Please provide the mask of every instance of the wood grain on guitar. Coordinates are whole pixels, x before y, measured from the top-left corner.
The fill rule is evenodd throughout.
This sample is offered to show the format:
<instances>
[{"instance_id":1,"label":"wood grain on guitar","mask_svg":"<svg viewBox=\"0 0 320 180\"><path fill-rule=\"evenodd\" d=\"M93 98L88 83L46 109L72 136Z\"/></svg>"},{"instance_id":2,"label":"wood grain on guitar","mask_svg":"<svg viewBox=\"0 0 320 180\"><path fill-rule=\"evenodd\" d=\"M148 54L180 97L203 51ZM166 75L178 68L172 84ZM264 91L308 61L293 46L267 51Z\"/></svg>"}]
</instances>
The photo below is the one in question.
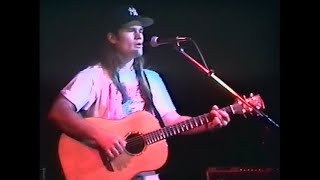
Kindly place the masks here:
<instances>
[{"instance_id":1,"label":"wood grain on guitar","mask_svg":"<svg viewBox=\"0 0 320 180\"><path fill-rule=\"evenodd\" d=\"M207 123L212 119L211 114L207 113L187 120L179 123L162 128L156 118L151 113L144 111L140 111L130 115L123 119L119 120L109 120L93 117L84 119L87 124L101 128L107 132L113 133L124 137L127 142L125 152L111 161L106 158L105 154L96 147L86 143L81 142L66 135L62 134L60 138L58 147L60 162L65 176L67 180L111 180L115 179L120 180L129 180L137 174L146 171L156 170L162 167L166 162L168 155L168 147L166 139ZM250 113L251 109L237 102L229 106L221 108L231 114L241 114ZM258 109L262 109L265 107L260 95L255 95L245 100Z\"/></svg>"}]
</instances>

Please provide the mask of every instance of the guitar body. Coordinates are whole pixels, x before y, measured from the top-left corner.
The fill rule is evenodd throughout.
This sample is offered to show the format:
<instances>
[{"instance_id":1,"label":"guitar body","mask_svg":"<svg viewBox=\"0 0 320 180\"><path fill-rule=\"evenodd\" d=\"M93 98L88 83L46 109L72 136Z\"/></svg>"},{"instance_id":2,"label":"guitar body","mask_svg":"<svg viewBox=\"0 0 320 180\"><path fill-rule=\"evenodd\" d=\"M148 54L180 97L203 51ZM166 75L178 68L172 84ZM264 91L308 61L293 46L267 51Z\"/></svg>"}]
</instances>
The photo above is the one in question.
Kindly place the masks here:
<instances>
[{"instance_id":1,"label":"guitar body","mask_svg":"<svg viewBox=\"0 0 320 180\"><path fill-rule=\"evenodd\" d=\"M59 145L58 149L60 161L64 174L67 180L128 180L132 178L137 174L144 171L148 171L157 170L165 164L168 156L168 148L166 140L164 139L156 143L148 144L150 145L144 144L141 147L141 140L139 148L128 151L126 146L126 151L116 158L110 161L105 157L105 153L100 150L93 145L88 143L81 142L66 135L67 134L62 134L59 141ZM131 137L131 140L135 140L140 137L139 134L144 134L161 128L157 119L151 114L144 111L140 111L132 114L121 120L108 120L101 118L86 118L85 122L89 124L103 129L108 132L124 137L124 138Z\"/></svg>"},{"instance_id":2,"label":"guitar body","mask_svg":"<svg viewBox=\"0 0 320 180\"><path fill-rule=\"evenodd\" d=\"M107 158L105 152L102 152L95 144L74 139L64 134L61 135L58 148L60 161L66 180L129 180L141 172L156 170L164 165L168 156L168 148L166 138L176 135L207 123L214 117L209 113L199 116L171 125L161 128L157 119L151 113L144 111L140 111L130 115L123 119L119 120L108 120L101 118L86 118L84 122L96 127L101 128L106 131L122 137L127 141L125 152L116 158L110 161ZM250 98L245 100L246 104L238 103L222 108L221 109L231 114L242 114L252 111L252 107L256 106L255 109L262 109L265 107L263 102L259 95L254 96L250 94Z\"/></svg>"}]
</instances>

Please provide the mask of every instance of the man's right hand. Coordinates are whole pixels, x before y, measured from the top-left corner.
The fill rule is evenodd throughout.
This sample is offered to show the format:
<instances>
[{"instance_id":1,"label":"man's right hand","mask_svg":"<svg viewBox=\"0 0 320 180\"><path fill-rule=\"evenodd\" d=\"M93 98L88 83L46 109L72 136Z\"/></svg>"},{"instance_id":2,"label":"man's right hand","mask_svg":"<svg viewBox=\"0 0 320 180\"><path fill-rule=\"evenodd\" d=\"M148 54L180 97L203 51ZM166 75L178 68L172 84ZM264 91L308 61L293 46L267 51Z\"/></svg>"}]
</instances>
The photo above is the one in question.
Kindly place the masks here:
<instances>
[{"instance_id":1,"label":"man's right hand","mask_svg":"<svg viewBox=\"0 0 320 180\"><path fill-rule=\"evenodd\" d=\"M102 149L106 154L110 160L115 158L121 154L122 152L123 154L126 145L126 141L121 137L116 135L108 134L104 132L102 133L100 133L96 140L97 143Z\"/></svg>"}]
</instances>

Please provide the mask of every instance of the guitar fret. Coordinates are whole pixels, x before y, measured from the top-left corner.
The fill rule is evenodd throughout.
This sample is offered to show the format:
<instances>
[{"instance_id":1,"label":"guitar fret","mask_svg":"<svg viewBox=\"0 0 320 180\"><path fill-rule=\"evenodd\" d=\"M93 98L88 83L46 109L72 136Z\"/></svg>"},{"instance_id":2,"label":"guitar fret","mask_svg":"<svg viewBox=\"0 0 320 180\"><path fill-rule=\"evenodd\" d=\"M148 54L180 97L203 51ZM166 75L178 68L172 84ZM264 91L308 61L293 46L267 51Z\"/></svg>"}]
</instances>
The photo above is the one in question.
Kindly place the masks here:
<instances>
[{"instance_id":1,"label":"guitar fret","mask_svg":"<svg viewBox=\"0 0 320 180\"><path fill-rule=\"evenodd\" d=\"M201 116L197 116L197 125L198 127L201 126Z\"/></svg>"},{"instance_id":2,"label":"guitar fret","mask_svg":"<svg viewBox=\"0 0 320 180\"><path fill-rule=\"evenodd\" d=\"M192 121L189 121L189 122L191 129L193 128Z\"/></svg>"},{"instance_id":3,"label":"guitar fret","mask_svg":"<svg viewBox=\"0 0 320 180\"><path fill-rule=\"evenodd\" d=\"M158 129L156 132L156 141L159 141L160 140L159 131Z\"/></svg>"},{"instance_id":4,"label":"guitar fret","mask_svg":"<svg viewBox=\"0 0 320 180\"><path fill-rule=\"evenodd\" d=\"M170 137L171 136L173 136L173 133L172 126L169 126L168 129Z\"/></svg>"},{"instance_id":5,"label":"guitar fret","mask_svg":"<svg viewBox=\"0 0 320 180\"><path fill-rule=\"evenodd\" d=\"M183 132L187 130L187 126L186 128L185 122L181 122L182 128L182 130Z\"/></svg>"},{"instance_id":6,"label":"guitar fret","mask_svg":"<svg viewBox=\"0 0 320 180\"><path fill-rule=\"evenodd\" d=\"M156 142L155 141L155 134L156 133L152 132L152 143Z\"/></svg>"},{"instance_id":7,"label":"guitar fret","mask_svg":"<svg viewBox=\"0 0 320 180\"><path fill-rule=\"evenodd\" d=\"M149 143L152 144L152 138L150 134L148 135L149 139Z\"/></svg>"},{"instance_id":8,"label":"guitar fret","mask_svg":"<svg viewBox=\"0 0 320 180\"><path fill-rule=\"evenodd\" d=\"M148 145L149 143L150 145L149 138L148 134L147 133L146 135L145 133L144 138Z\"/></svg>"},{"instance_id":9,"label":"guitar fret","mask_svg":"<svg viewBox=\"0 0 320 180\"><path fill-rule=\"evenodd\" d=\"M188 130L188 128L185 122L181 122L181 123L182 132L186 132L184 131Z\"/></svg>"},{"instance_id":10,"label":"guitar fret","mask_svg":"<svg viewBox=\"0 0 320 180\"><path fill-rule=\"evenodd\" d=\"M200 118L200 124L203 125L204 124L203 119L205 117L201 116L200 116L199 120Z\"/></svg>"},{"instance_id":11,"label":"guitar fret","mask_svg":"<svg viewBox=\"0 0 320 180\"><path fill-rule=\"evenodd\" d=\"M185 129L186 127L186 130L189 130L190 129L186 121L182 123L184 123L184 125Z\"/></svg>"},{"instance_id":12,"label":"guitar fret","mask_svg":"<svg viewBox=\"0 0 320 180\"><path fill-rule=\"evenodd\" d=\"M150 135L150 143L154 143L153 142L152 132Z\"/></svg>"},{"instance_id":13,"label":"guitar fret","mask_svg":"<svg viewBox=\"0 0 320 180\"><path fill-rule=\"evenodd\" d=\"M165 139L166 137L165 130L164 129L160 130L163 131L161 133L162 139Z\"/></svg>"},{"instance_id":14,"label":"guitar fret","mask_svg":"<svg viewBox=\"0 0 320 180\"><path fill-rule=\"evenodd\" d=\"M149 140L149 136L147 135L145 136L144 137L144 138L148 145L149 144L150 144Z\"/></svg>"},{"instance_id":15,"label":"guitar fret","mask_svg":"<svg viewBox=\"0 0 320 180\"><path fill-rule=\"evenodd\" d=\"M209 122L208 117L208 115L206 114L202 116L203 124L205 124Z\"/></svg>"},{"instance_id":16,"label":"guitar fret","mask_svg":"<svg viewBox=\"0 0 320 180\"><path fill-rule=\"evenodd\" d=\"M203 117L201 116L199 116L199 126L203 125Z\"/></svg>"},{"instance_id":17,"label":"guitar fret","mask_svg":"<svg viewBox=\"0 0 320 180\"><path fill-rule=\"evenodd\" d=\"M159 131L160 130L157 130L155 136L156 134L156 141L159 141L160 140Z\"/></svg>"},{"instance_id":18,"label":"guitar fret","mask_svg":"<svg viewBox=\"0 0 320 180\"><path fill-rule=\"evenodd\" d=\"M151 133L148 133L149 141L151 145L152 143L152 138Z\"/></svg>"},{"instance_id":19,"label":"guitar fret","mask_svg":"<svg viewBox=\"0 0 320 180\"><path fill-rule=\"evenodd\" d=\"M158 136L157 138L157 134L158 133L154 132L154 140L156 143Z\"/></svg>"},{"instance_id":20,"label":"guitar fret","mask_svg":"<svg viewBox=\"0 0 320 180\"><path fill-rule=\"evenodd\" d=\"M150 134L148 133L149 134L145 134L144 137L145 138L148 145L151 144L150 138Z\"/></svg>"},{"instance_id":21,"label":"guitar fret","mask_svg":"<svg viewBox=\"0 0 320 180\"><path fill-rule=\"evenodd\" d=\"M158 131L155 132L157 132L156 137L157 137L157 141L159 141L161 138L159 133L159 129Z\"/></svg>"},{"instance_id":22,"label":"guitar fret","mask_svg":"<svg viewBox=\"0 0 320 180\"><path fill-rule=\"evenodd\" d=\"M173 132L175 136L176 134L176 125L173 126Z\"/></svg>"},{"instance_id":23,"label":"guitar fret","mask_svg":"<svg viewBox=\"0 0 320 180\"><path fill-rule=\"evenodd\" d=\"M164 130L165 138L169 137L168 133L167 128L162 129Z\"/></svg>"},{"instance_id":24,"label":"guitar fret","mask_svg":"<svg viewBox=\"0 0 320 180\"><path fill-rule=\"evenodd\" d=\"M208 116L205 116L205 119L206 123L210 123L209 122Z\"/></svg>"},{"instance_id":25,"label":"guitar fret","mask_svg":"<svg viewBox=\"0 0 320 180\"><path fill-rule=\"evenodd\" d=\"M170 127L165 127L167 134L168 134L167 137L170 137L171 135Z\"/></svg>"},{"instance_id":26,"label":"guitar fret","mask_svg":"<svg viewBox=\"0 0 320 180\"><path fill-rule=\"evenodd\" d=\"M162 140L162 135L161 128L158 133L158 136L159 140Z\"/></svg>"},{"instance_id":27,"label":"guitar fret","mask_svg":"<svg viewBox=\"0 0 320 180\"><path fill-rule=\"evenodd\" d=\"M204 115L202 116L200 116L201 125L205 124L205 119Z\"/></svg>"},{"instance_id":28,"label":"guitar fret","mask_svg":"<svg viewBox=\"0 0 320 180\"><path fill-rule=\"evenodd\" d=\"M201 126L201 116L198 116L197 119L198 126Z\"/></svg>"},{"instance_id":29,"label":"guitar fret","mask_svg":"<svg viewBox=\"0 0 320 180\"><path fill-rule=\"evenodd\" d=\"M147 136L143 136L144 140L146 143L147 144L149 144L148 139L148 137Z\"/></svg>"},{"instance_id":30,"label":"guitar fret","mask_svg":"<svg viewBox=\"0 0 320 180\"><path fill-rule=\"evenodd\" d=\"M163 132L160 128L159 130L159 134L158 132L159 138L159 140L162 140L163 138Z\"/></svg>"},{"instance_id":31,"label":"guitar fret","mask_svg":"<svg viewBox=\"0 0 320 180\"><path fill-rule=\"evenodd\" d=\"M167 137L168 137L168 133L167 130L169 129L163 128L165 129L160 129L156 131L152 132L149 133L145 135L145 138L148 144L151 144L164 139Z\"/></svg>"},{"instance_id":32,"label":"guitar fret","mask_svg":"<svg viewBox=\"0 0 320 180\"><path fill-rule=\"evenodd\" d=\"M183 121L180 125L180 131L183 132L185 131Z\"/></svg>"},{"instance_id":33,"label":"guitar fret","mask_svg":"<svg viewBox=\"0 0 320 180\"><path fill-rule=\"evenodd\" d=\"M193 127L197 127L195 122L195 118L193 118L193 120L192 118L190 122L192 123Z\"/></svg>"},{"instance_id":34,"label":"guitar fret","mask_svg":"<svg viewBox=\"0 0 320 180\"><path fill-rule=\"evenodd\" d=\"M198 121L197 117L193 118L196 120L194 121L196 126L197 128L198 126L198 122L196 121Z\"/></svg>"},{"instance_id":35,"label":"guitar fret","mask_svg":"<svg viewBox=\"0 0 320 180\"><path fill-rule=\"evenodd\" d=\"M152 134L152 133L147 134L149 135L150 144L151 143L153 143Z\"/></svg>"},{"instance_id":36,"label":"guitar fret","mask_svg":"<svg viewBox=\"0 0 320 180\"><path fill-rule=\"evenodd\" d=\"M181 128L180 124L177 124L176 129L177 129L177 133L180 133L180 128Z\"/></svg>"},{"instance_id":37,"label":"guitar fret","mask_svg":"<svg viewBox=\"0 0 320 180\"><path fill-rule=\"evenodd\" d=\"M157 131L153 132L153 141L156 142L157 140L157 132L155 132Z\"/></svg>"},{"instance_id":38,"label":"guitar fret","mask_svg":"<svg viewBox=\"0 0 320 180\"><path fill-rule=\"evenodd\" d=\"M150 133L146 134L146 137L149 137L147 138L148 140L148 144L150 144L154 143L153 133L154 134L153 132Z\"/></svg>"}]
</instances>

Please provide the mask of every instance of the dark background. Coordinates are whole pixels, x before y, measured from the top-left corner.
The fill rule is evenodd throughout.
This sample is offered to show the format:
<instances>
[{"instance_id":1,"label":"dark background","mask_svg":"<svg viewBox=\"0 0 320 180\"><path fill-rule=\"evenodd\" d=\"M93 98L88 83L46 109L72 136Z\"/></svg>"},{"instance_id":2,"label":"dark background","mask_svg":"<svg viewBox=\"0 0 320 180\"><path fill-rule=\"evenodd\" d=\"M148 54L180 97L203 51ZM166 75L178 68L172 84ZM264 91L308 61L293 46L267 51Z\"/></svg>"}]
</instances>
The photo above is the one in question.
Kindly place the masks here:
<instances>
[{"instance_id":1,"label":"dark background","mask_svg":"<svg viewBox=\"0 0 320 180\"><path fill-rule=\"evenodd\" d=\"M198 45L209 67L213 69L218 77L241 95L247 95L252 92L261 96L266 106L264 112L274 121L280 125L280 2L275 0L217 0L209 2L204 2L192 0L188 2L152 1L132 1L140 13L152 17L155 21L154 25L145 29L145 38L149 39L154 35L161 37L187 36L192 38ZM40 0L40 168L45 168L47 180L62 179L57 158L57 145L59 134L46 120L46 114L53 99L64 85L80 70L93 60L102 46L104 35L106 10L116 4L116 2L92 1L64 1ZM280 130L264 118L249 115L246 119L242 116L232 116L233 121L226 127L214 133L207 133L190 136L175 137L169 140L170 153L168 161L160 171L164 179L204 179L205 172L208 167L236 166L271 167L280 167ZM216 82L200 71L183 56L173 49L172 45L165 45L155 48L145 47L145 53L148 67L159 72L164 79L179 113L194 116L208 112L212 105L217 104L220 108L234 103L234 98ZM194 45L188 42L183 44L185 51L201 63L201 59Z\"/></svg>"}]
</instances>

